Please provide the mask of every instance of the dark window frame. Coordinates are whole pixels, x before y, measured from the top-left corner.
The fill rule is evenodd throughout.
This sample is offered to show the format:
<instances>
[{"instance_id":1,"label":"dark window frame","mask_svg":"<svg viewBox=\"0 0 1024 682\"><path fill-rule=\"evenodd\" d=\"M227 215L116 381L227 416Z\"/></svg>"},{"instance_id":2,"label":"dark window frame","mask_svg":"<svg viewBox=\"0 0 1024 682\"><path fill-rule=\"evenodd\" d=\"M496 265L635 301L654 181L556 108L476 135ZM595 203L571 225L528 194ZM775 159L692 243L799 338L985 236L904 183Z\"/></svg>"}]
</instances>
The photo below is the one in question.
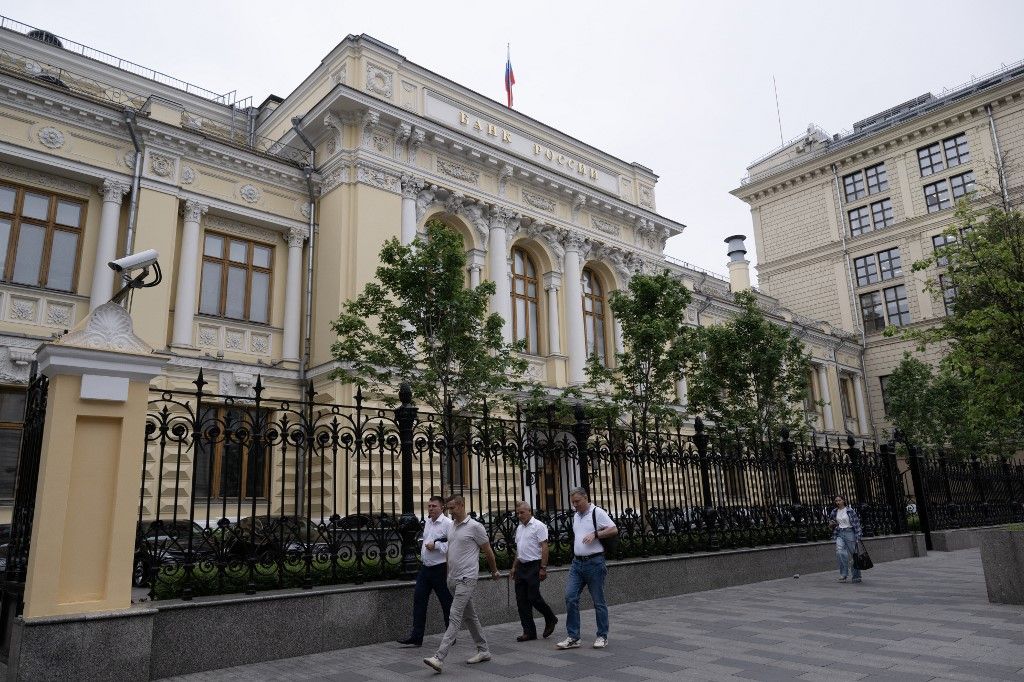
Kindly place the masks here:
<instances>
[{"instance_id":1,"label":"dark window frame","mask_svg":"<svg viewBox=\"0 0 1024 682\"><path fill-rule=\"evenodd\" d=\"M199 304L199 313L206 315L253 324L270 326L271 322L274 282L275 249L274 245L244 237L213 231L206 231L203 238L203 249ZM245 287L243 303L243 318L226 315L229 290L228 275L230 268L239 268L245 270ZM218 265L220 269L219 293L218 308L216 312L203 309L203 287L206 283L205 268L206 263ZM267 321L250 320L252 308L252 282L254 273L267 274L268 280L265 312ZM246 245L246 259L244 263L230 259L230 242L238 242ZM222 239L221 257L206 255L207 240L211 237ZM266 248L269 252L269 266L265 267L255 265L253 260L256 247Z\"/></svg>"}]
</instances>

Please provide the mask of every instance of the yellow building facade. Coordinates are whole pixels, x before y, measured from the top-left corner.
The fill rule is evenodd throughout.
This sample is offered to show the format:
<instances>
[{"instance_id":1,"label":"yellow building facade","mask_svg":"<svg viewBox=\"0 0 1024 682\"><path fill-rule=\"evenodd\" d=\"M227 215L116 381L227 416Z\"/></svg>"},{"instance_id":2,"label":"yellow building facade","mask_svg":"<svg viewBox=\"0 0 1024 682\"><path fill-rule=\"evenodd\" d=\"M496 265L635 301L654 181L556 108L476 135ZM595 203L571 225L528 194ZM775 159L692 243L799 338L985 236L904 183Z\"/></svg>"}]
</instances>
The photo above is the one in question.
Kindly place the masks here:
<instances>
[{"instance_id":1,"label":"yellow building facade","mask_svg":"<svg viewBox=\"0 0 1024 682\"><path fill-rule=\"evenodd\" d=\"M688 317L694 326L724 321L735 311L731 293L750 286L742 239L730 244L730 280L663 255L664 243L686 226L656 212L656 174L640 164L623 161L418 66L385 44L366 35L345 37L290 95L250 106L12 21L0 35L0 236L5 238L0 288L0 523L13 490L20 416L30 364L40 344L74 327L121 286L107 262L148 248L158 251L163 281L134 295L130 308L136 334L167 362L154 388L188 388L201 368L217 395L247 397L259 376L268 398L295 399L310 380L319 401L349 404L352 388L328 377L333 369L331 320L374 277L379 249L391 237L409 243L431 217L459 229L467 245L469 283L491 280L498 286L491 307L505 318L505 338L527 341L528 378L555 388L583 382L585 359L594 352L610 359L622 341L605 299L637 273L670 269L696 293ZM761 293L768 316L799 333L817 360L809 417L818 431L870 435L858 339L839 318L822 324ZM686 381L679 382L677 399L685 405Z\"/></svg>"}]
</instances>

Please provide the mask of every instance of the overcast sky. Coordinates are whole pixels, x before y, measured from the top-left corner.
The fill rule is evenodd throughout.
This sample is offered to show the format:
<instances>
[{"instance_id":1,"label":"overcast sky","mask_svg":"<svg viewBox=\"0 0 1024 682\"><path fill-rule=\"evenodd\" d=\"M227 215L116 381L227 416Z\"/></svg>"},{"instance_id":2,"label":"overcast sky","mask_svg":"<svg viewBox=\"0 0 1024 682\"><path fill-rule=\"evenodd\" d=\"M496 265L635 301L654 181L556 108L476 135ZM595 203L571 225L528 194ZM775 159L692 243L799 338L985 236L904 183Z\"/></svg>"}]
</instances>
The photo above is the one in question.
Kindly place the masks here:
<instances>
[{"instance_id":1,"label":"overcast sky","mask_svg":"<svg viewBox=\"0 0 1024 682\"><path fill-rule=\"evenodd\" d=\"M259 104L270 93L286 97L346 34L367 33L397 48L405 58L502 103L506 43L511 43L517 110L620 158L641 163L661 176L656 189L659 213L689 226L667 244L668 254L718 272L726 272L724 237L737 232L748 234L751 261L755 254L747 205L730 195L751 161L779 145L780 136L772 78L777 84L783 135L787 141L803 132L811 121L833 134L872 114L929 91L936 94L1024 58L1024 2L1009 0L806 2L609 2L605 1L431 2L270 2L262 0L171 3L48 0L5 8L4 15L218 92L233 91Z\"/></svg>"}]
</instances>

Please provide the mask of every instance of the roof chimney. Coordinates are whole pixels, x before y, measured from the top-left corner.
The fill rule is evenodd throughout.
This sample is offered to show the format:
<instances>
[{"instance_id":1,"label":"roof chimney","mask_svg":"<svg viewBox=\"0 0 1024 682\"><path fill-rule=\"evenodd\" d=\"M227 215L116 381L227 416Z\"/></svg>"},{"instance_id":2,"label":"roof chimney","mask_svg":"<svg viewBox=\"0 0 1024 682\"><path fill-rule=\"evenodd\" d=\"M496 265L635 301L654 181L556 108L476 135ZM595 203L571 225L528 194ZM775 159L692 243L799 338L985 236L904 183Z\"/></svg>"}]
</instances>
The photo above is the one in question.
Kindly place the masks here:
<instances>
[{"instance_id":1,"label":"roof chimney","mask_svg":"<svg viewBox=\"0 0 1024 682\"><path fill-rule=\"evenodd\" d=\"M745 235L740 234L728 237L724 241L728 245L730 289L734 293L751 289L749 266L750 262L746 260Z\"/></svg>"}]
</instances>

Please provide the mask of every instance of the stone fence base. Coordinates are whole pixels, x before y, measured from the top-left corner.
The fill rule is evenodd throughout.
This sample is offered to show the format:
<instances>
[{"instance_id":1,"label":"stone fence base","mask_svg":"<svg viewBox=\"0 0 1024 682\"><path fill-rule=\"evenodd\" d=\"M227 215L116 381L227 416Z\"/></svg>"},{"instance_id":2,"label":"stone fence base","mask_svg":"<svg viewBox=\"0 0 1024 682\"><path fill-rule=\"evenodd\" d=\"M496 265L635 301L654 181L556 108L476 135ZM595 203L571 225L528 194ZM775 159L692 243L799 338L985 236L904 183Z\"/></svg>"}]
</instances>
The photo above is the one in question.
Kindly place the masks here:
<instances>
[{"instance_id":1,"label":"stone fence base","mask_svg":"<svg viewBox=\"0 0 1024 682\"><path fill-rule=\"evenodd\" d=\"M362 585L267 592L256 595L205 597L186 602L175 600L145 604L115 613L16 620L6 680L138 680L159 678L390 641L406 635L411 622L412 582L388 582ZM621 604L835 569L836 559L831 541L611 562L605 591L609 604ZM514 593L507 580L483 579L478 586L476 602L484 624L518 622ZM866 544L875 564L924 555L923 540L916 533L866 539ZM555 567L541 589L554 611L564 613L563 593L569 568ZM435 600L431 601L427 633L437 633L442 620ZM586 593L580 608L592 608Z\"/></svg>"},{"instance_id":2,"label":"stone fence base","mask_svg":"<svg viewBox=\"0 0 1024 682\"><path fill-rule=\"evenodd\" d=\"M934 551L955 551L966 549L979 548L982 534L988 530L995 528L1001 528L1002 526L982 527L955 529L936 531L931 532Z\"/></svg>"}]
</instances>

